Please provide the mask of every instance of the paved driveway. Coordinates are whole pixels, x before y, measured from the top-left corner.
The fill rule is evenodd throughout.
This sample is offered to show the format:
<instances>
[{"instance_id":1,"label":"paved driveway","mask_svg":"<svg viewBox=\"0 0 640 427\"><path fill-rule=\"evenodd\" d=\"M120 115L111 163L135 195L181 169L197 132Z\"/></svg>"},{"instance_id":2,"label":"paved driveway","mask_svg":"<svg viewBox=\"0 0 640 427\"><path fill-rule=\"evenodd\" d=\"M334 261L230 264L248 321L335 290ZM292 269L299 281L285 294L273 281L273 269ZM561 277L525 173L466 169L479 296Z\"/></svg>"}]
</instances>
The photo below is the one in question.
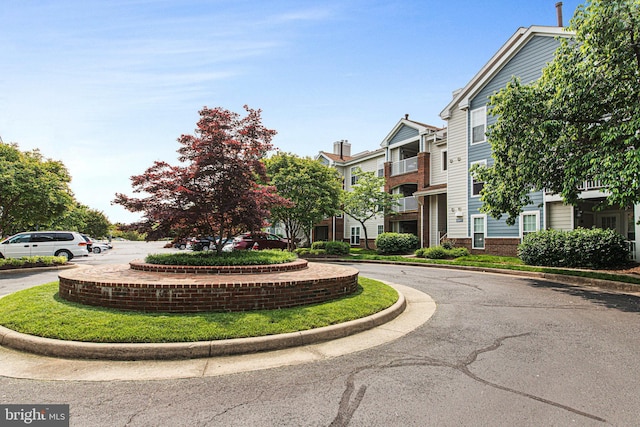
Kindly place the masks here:
<instances>
[{"instance_id":1,"label":"paved driveway","mask_svg":"<svg viewBox=\"0 0 640 427\"><path fill-rule=\"evenodd\" d=\"M412 287L430 295L437 303L437 311L425 325L389 344L319 362L221 376L159 381L47 381L0 378L0 398L3 403L70 403L71 425L188 426L200 425L301 426L443 426L638 425L640 402L640 297L596 289L558 285L537 280L462 271L416 267L355 264L362 275ZM223 363L211 358L210 364Z\"/></svg>"}]
</instances>

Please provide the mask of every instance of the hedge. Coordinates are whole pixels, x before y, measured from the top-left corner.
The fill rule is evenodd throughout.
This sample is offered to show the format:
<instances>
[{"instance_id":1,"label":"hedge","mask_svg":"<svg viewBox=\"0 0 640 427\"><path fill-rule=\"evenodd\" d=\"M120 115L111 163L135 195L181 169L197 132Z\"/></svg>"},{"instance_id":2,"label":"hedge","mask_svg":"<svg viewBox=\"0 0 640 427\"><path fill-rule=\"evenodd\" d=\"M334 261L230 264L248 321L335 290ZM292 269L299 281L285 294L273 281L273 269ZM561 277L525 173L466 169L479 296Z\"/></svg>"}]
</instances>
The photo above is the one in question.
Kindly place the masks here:
<instances>
[{"instance_id":1,"label":"hedge","mask_svg":"<svg viewBox=\"0 0 640 427\"><path fill-rule=\"evenodd\" d=\"M419 245L419 240L417 236L407 233L391 233L389 232L378 235L375 241L378 254L405 254L413 252Z\"/></svg>"},{"instance_id":2,"label":"hedge","mask_svg":"<svg viewBox=\"0 0 640 427\"><path fill-rule=\"evenodd\" d=\"M526 264L543 266L562 267L607 268L623 266L629 262L630 256L628 243L623 236L613 230L595 228L589 229L580 228L570 231L544 230L526 235L522 244L518 245L518 255Z\"/></svg>"}]
</instances>

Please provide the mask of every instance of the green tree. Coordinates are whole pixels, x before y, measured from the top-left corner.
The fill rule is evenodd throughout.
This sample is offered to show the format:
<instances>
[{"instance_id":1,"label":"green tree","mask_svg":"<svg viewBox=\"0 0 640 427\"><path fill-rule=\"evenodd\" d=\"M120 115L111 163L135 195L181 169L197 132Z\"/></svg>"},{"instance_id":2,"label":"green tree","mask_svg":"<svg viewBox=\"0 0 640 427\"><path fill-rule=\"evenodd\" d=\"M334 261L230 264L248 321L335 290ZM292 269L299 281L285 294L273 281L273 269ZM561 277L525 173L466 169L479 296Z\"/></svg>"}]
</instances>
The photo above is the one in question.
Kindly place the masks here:
<instances>
[{"instance_id":1,"label":"green tree","mask_svg":"<svg viewBox=\"0 0 640 427\"><path fill-rule=\"evenodd\" d=\"M373 172L364 172L359 168L355 170L356 182L352 187L350 191L343 191L341 199L342 203L342 210L348 215L360 223L363 229L366 249L370 249L368 239L368 234L365 222L379 215L384 215L393 214L397 205L397 200L403 196L399 194L389 194L384 191L384 187L385 181L383 177L379 177Z\"/></svg>"},{"instance_id":2,"label":"green tree","mask_svg":"<svg viewBox=\"0 0 640 427\"><path fill-rule=\"evenodd\" d=\"M272 207L271 212L271 220L283 222L287 236L291 241L302 232L306 236L307 242L311 242L310 233L313 226L324 219L336 215L339 211L341 184L340 176L337 171L310 158L301 158L295 155L286 153L279 153L265 161L271 185L275 186L278 194L283 198L288 199L290 203Z\"/></svg>"},{"instance_id":3,"label":"green tree","mask_svg":"<svg viewBox=\"0 0 640 427\"><path fill-rule=\"evenodd\" d=\"M84 232L89 235L96 238L105 238L110 236L112 228L112 225L106 215L101 211L94 209L89 208L86 213L85 219L86 225Z\"/></svg>"},{"instance_id":4,"label":"green tree","mask_svg":"<svg viewBox=\"0 0 640 427\"><path fill-rule=\"evenodd\" d=\"M0 143L0 236L36 227L47 224L64 214L74 202L74 198L69 186L71 178L66 168L62 162L44 158L38 150L21 152L16 144L10 144Z\"/></svg>"},{"instance_id":5,"label":"green tree","mask_svg":"<svg viewBox=\"0 0 640 427\"><path fill-rule=\"evenodd\" d=\"M640 202L640 49L640 0L593 0L578 8L569 28L576 36L562 41L553 61L544 69L540 80L525 86L515 79L491 98L492 114L497 115L497 122L489 129L488 138L493 150L494 164L473 170L477 177L485 182L481 197L484 203L482 210L499 219L503 213L508 214L507 222L513 224L524 206L530 203L529 191L546 189L562 196L567 203L575 204L578 200L580 184L586 181L599 181L608 191L605 204L626 206Z\"/></svg>"},{"instance_id":6,"label":"green tree","mask_svg":"<svg viewBox=\"0 0 640 427\"><path fill-rule=\"evenodd\" d=\"M108 219L103 212L91 208L77 202L72 206L61 216L43 226L48 229L55 230L62 230L77 231L91 236L97 238L109 236L112 226Z\"/></svg>"}]
</instances>

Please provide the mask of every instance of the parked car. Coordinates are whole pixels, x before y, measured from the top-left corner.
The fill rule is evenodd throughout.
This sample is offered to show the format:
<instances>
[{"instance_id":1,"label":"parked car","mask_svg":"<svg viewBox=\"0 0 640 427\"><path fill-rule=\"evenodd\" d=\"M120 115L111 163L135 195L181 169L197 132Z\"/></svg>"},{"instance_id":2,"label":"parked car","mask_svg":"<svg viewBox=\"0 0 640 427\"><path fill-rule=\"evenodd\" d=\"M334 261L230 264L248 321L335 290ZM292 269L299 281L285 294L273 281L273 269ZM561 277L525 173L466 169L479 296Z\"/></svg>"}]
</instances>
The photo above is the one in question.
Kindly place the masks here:
<instances>
[{"instance_id":1,"label":"parked car","mask_svg":"<svg viewBox=\"0 0 640 427\"><path fill-rule=\"evenodd\" d=\"M87 242L87 249L89 253L93 252L93 239L86 235L81 233L81 235L86 242Z\"/></svg>"},{"instance_id":2,"label":"parked car","mask_svg":"<svg viewBox=\"0 0 640 427\"><path fill-rule=\"evenodd\" d=\"M175 248L182 250L186 249L188 241L187 239L183 238L177 238L173 240L172 246ZM171 247L171 246L172 245L168 246Z\"/></svg>"},{"instance_id":3,"label":"parked car","mask_svg":"<svg viewBox=\"0 0 640 427\"><path fill-rule=\"evenodd\" d=\"M262 249L287 249L288 245L288 241L274 234L261 232L257 232L255 233L246 233L234 238L233 245L233 250Z\"/></svg>"},{"instance_id":4,"label":"parked car","mask_svg":"<svg viewBox=\"0 0 640 427\"><path fill-rule=\"evenodd\" d=\"M79 256L88 256L88 245L87 241L80 233L68 231L35 231L19 233L6 239L0 243L0 258L19 258L27 256L62 256L70 260L74 257Z\"/></svg>"},{"instance_id":5,"label":"parked car","mask_svg":"<svg viewBox=\"0 0 640 427\"><path fill-rule=\"evenodd\" d=\"M234 239L222 239L222 244L220 238L216 237L215 239L211 237L205 237L203 238L196 238L190 239L187 245L187 248L196 251L202 251L217 250L217 245L221 244L224 245L232 241Z\"/></svg>"},{"instance_id":6,"label":"parked car","mask_svg":"<svg viewBox=\"0 0 640 427\"><path fill-rule=\"evenodd\" d=\"M92 248L92 252L95 254L99 254L103 252L112 248L112 247L113 246L108 243L93 241Z\"/></svg>"},{"instance_id":7,"label":"parked car","mask_svg":"<svg viewBox=\"0 0 640 427\"><path fill-rule=\"evenodd\" d=\"M187 248L196 251L208 251L215 247L214 239L210 237L202 237L198 238L193 238L189 240L187 244Z\"/></svg>"}]
</instances>

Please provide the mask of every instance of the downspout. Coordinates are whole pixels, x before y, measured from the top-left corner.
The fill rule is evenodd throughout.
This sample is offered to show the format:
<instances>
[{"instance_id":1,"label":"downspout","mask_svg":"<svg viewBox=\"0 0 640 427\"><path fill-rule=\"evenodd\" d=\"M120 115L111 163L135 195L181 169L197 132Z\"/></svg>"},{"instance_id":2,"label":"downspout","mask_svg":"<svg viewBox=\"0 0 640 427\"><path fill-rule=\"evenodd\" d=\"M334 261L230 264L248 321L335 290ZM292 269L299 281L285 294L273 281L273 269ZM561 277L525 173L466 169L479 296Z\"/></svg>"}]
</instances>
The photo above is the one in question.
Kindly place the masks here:
<instances>
[{"instance_id":1,"label":"downspout","mask_svg":"<svg viewBox=\"0 0 640 427\"><path fill-rule=\"evenodd\" d=\"M336 241L335 237L336 229L336 217L335 214L332 218L332 241Z\"/></svg>"}]
</instances>

